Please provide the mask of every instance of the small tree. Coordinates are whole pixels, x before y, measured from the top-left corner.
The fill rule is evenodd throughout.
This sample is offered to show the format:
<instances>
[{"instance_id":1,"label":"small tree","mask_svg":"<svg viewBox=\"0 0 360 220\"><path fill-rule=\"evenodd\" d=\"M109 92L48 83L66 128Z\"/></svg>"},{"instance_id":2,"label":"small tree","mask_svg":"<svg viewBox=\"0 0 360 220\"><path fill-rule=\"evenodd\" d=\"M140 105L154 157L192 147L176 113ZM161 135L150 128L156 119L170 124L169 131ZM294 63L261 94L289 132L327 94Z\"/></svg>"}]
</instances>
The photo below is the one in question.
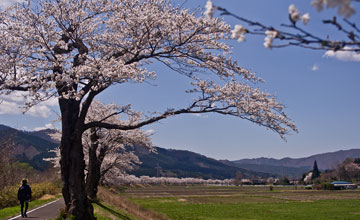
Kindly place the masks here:
<instances>
[{"instance_id":1,"label":"small tree","mask_svg":"<svg viewBox=\"0 0 360 220\"><path fill-rule=\"evenodd\" d=\"M320 176L320 172L318 168L317 162L315 159L312 172L312 175L311 179L313 180L319 177Z\"/></svg>"},{"instance_id":2,"label":"small tree","mask_svg":"<svg viewBox=\"0 0 360 220\"><path fill-rule=\"evenodd\" d=\"M234 182L235 185L237 186L242 185L242 180L243 176L241 172L239 171L237 171L235 175Z\"/></svg>"}]
</instances>

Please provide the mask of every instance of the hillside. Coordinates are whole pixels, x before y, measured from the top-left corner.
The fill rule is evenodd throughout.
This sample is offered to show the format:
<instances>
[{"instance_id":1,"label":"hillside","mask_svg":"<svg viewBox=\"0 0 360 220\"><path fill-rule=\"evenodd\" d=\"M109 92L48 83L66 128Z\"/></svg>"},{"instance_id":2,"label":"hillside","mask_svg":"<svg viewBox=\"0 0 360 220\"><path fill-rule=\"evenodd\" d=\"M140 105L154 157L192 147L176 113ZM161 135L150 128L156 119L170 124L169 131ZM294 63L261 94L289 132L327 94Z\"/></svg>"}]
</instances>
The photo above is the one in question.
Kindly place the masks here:
<instances>
[{"instance_id":1,"label":"hillside","mask_svg":"<svg viewBox=\"0 0 360 220\"><path fill-rule=\"evenodd\" d=\"M318 165L319 169L324 170L332 169L336 167L336 165L341 163L347 158L356 158L360 157L360 149L352 149L350 150L340 150L340 151L318 154L303 158L299 158L295 159L287 157L282 159L266 158L245 159L233 161L231 162L235 165L242 168L254 170L262 172L270 172L279 175L283 173L285 175L291 176L295 173L297 177L304 171L308 171L312 169L315 159Z\"/></svg>"},{"instance_id":2,"label":"hillside","mask_svg":"<svg viewBox=\"0 0 360 220\"><path fill-rule=\"evenodd\" d=\"M239 168L232 165L228 165L214 159L208 158L202 155L188 151L172 150L168 150L163 148L157 147L157 153L150 153L141 147L136 147L135 149L142 163L132 174L138 175L159 176L186 177L211 178L222 179L234 177L236 172L241 172L245 176L268 177L272 175L259 172L254 172ZM57 147L59 143L56 143L46 135L54 131L48 129L46 130L30 132L26 131L19 131L8 126L0 125L0 142L10 139L14 146L13 154L18 161L27 162L36 169L43 170L49 166L49 162L43 161L43 158L51 157L54 155L48 151Z\"/></svg>"},{"instance_id":3,"label":"hillside","mask_svg":"<svg viewBox=\"0 0 360 220\"><path fill-rule=\"evenodd\" d=\"M53 157L53 153L49 153L49 150L56 148L58 144L53 142L46 138L42 138L39 132L32 132L20 131L4 125L0 125L0 143L2 143L0 147L5 143L10 143L13 147L12 154L17 161L29 163L33 167L38 170L45 170L50 164L42 159L44 158Z\"/></svg>"},{"instance_id":4,"label":"hillside","mask_svg":"<svg viewBox=\"0 0 360 220\"><path fill-rule=\"evenodd\" d=\"M167 149L156 147L156 153L152 153L145 150L141 147L136 147L135 150L139 158L142 163L139 168L131 173L138 176L144 175L153 176L184 177L189 177L209 179L220 179L233 178L237 172L241 172L244 178L252 176L259 177L269 177L273 175L261 172L255 172L229 165L217 160L189 151L181 150Z\"/></svg>"},{"instance_id":5,"label":"hillside","mask_svg":"<svg viewBox=\"0 0 360 220\"><path fill-rule=\"evenodd\" d=\"M307 172L311 170L313 168L311 167L298 167L300 168L295 167L277 166L265 164L242 164L232 163L234 166L245 169L254 171L259 172L271 173L277 176L286 176L290 178L299 178L303 175L302 174Z\"/></svg>"},{"instance_id":6,"label":"hillside","mask_svg":"<svg viewBox=\"0 0 360 220\"><path fill-rule=\"evenodd\" d=\"M348 157L360 157L360 149L345 150L334 152L314 155L309 157L296 159L290 158L277 159L269 158L246 159L234 161L219 161L193 152L181 150L167 149L157 147L157 153L151 153L141 147L136 147L135 150L142 163L138 168L131 173L136 175L184 177L211 178L223 179L234 177L236 172L241 172L244 178L249 177L261 177L278 176L301 177L302 173L306 172L312 169L314 161L317 160L319 169L324 170L333 168ZM36 169L41 170L46 169L50 164L42 159L51 157L54 155L48 151L57 147L59 144L51 140L47 134L53 132L52 130L46 130L30 132L26 131L20 131L4 125L0 125L0 143L10 139L14 146L13 154L16 159L22 162L27 162Z\"/></svg>"}]
</instances>

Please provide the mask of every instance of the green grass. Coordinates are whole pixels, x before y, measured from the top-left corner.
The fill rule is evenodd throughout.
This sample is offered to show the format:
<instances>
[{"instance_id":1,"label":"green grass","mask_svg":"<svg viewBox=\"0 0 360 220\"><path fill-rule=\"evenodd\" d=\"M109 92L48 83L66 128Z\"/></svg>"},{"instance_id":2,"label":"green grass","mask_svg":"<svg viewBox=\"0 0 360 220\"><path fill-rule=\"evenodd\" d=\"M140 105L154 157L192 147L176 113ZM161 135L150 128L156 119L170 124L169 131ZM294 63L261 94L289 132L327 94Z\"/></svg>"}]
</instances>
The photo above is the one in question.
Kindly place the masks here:
<instances>
[{"instance_id":1,"label":"green grass","mask_svg":"<svg viewBox=\"0 0 360 220\"><path fill-rule=\"evenodd\" d=\"M19 215L20 213L20 205L15 206L6 208L0 210L0 218L1 220L4 219L10 218L10 217ZM31 211L30 210L45 204L49 202L53 201L58 198L51 198L53 199L41 200L35 200L30 202L29 205L29 209L27 210Z\"/></svg>"},{"instance_id":2,"label":"green grass","mask_svg":"<svg viewBox=\"0 0 360 220\"><path fill-rule=\"evenodd\" d=\"M284 188L276 187L271 192L268 187L233 187L221 186L217 187L201 186L172 186L168 187L154 186L156 187L132 188L128 189L120 195L143 207L154 212L165 214L172 220L281 220L295 220L299 219L324 220L360 220L360 190L327 191L321 190L307 190L291 187Z\"/></svg>"},{"instance_id":3,"label":"green grass","mask_svg":"<svg viewBox=\"0 0 360 220\"><path fill-rule=\"evenodd\" d=\"M262 203L247 202L231 203L192 203L180 201L175 198L154 198L148 199L142 198L140 199L130 199L134 202L137 203L146 208L159 212L164 213L174 220L213 220L217 219L226 220L244 219L269 220L294 220L298 219L327 220L333 219L334 220L356 220L360 219L360 199L344 200L321 200L308 202L288 201L272 203L268 202Z\"/></svg>"}]
</instances>

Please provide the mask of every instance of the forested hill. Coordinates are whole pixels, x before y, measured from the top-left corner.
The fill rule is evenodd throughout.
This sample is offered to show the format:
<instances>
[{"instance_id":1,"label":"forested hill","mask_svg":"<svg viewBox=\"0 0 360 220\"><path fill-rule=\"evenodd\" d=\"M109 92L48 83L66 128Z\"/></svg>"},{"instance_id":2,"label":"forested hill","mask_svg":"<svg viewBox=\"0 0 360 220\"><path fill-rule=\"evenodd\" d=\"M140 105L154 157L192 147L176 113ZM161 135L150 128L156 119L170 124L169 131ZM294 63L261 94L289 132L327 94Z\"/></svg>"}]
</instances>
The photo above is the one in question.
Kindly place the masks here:
<instances>
[{"instance_id":1,"label":"forested hill","mask_svg":"<svg viewBox=\"0 0 360 220\"><path fill-rule=\"evenodd\" d=\"M233 166L211 158L193 152L181 150L167 149L156 147L156 153L151 153L142 147L135 147L136 153L142 163L137 170L133 171L132 174L139 176L143 175L156 176L179 177L177 178L186 177L191 177L209 179L219 179L234 178L236 172L241 172L244 178L249 177L269 177L273 175L267 173L251 171Z\"/></svg>"},{"instance_id":2,"label":"forested hill","mask_svg":"<svg viewBox=\"0 0 360 220\"><path fill-rule=\"evenodd\" d=\"M49 153L49 150L54 149L59 145L53 141L46 135L46 131L33 132L21 131L15 129L4 125L0 125L0 147L5 147L10 145L10 154L15 157L17 161L29 163L33 167L38 170L43 170L47 168L50 164L42 159L52 157L55 155L53 153Z\"/></svg>"},{"instance_id":3,"label":"forested hill","mask_svg":"<svg viewBox=\"0 0 360 220\"><path fill-rule=\"evenodd\" d=\"M262 177L268 177L272 175L259 172L254 172L228 165L216 160L189 151L173 150L168 150L163 148L157 147L157 153L150 153L141 147L135 147L136 151L142 163L140 167L132 173L141 176L141 175L156 176L190 177L223 179L228 178L233 178L236 172L240 171L245 177L251 176ZM3 143L10 141L13 145L12 153L18 161L28 163L36 169L43 170L47 168L50 164L42 159L44 158L53 157L54 155L48 151L55 148L59 145L49 138L48 134L54 131L50 130L46 130L30 132L26 131L20 131L4 125L0 125L0 143ZM0 147L5 146L1 144Z\"/></svg>"},{"instance_id":4,"label":"forested hill","mask_svg":"<svg viewBox=\"0 0 360 220\"><path fill-rule=\"evenodd\" d=\"M224 179L227 178L233 178L236 172L241 172L244 178L249 177L268 177L272 175L294 177L301 177L302 173L306 172L311 170L316 159L320 170L331 169L349 157L353 158L360 157L360 149L345 150L329 153L319 154L304 158L295 159L291 158L276 159L270 158L245 159L236 161L219 161L193 152L181 150L167 149L157 147L157 153L151 153L141 147L135 147L136 153L139 157L142 164L132 174L139 176L143 175L154 176L189 177ZM55 148L59 145L48 137L48 133L53 132L52 130L45 130L32 132L24 131L20 131L4 125L0 125L0 148L4 147L4 143L10 141L13 145L12 153L18 161L27 162L36 169L41 170L46 169L50 164L42 159L54 156L48 151Z\"/></svg>"}]
</instances>

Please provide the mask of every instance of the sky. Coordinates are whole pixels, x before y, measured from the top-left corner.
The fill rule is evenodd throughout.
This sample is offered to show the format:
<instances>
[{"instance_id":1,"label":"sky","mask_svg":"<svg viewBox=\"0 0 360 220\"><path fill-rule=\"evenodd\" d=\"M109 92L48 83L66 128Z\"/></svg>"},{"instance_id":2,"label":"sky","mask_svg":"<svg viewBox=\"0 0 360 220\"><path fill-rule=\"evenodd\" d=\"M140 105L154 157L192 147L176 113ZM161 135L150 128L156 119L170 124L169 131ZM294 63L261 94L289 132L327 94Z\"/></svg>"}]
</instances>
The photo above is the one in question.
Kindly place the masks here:
<instances>
[{"instance_id":1,"label":"sky","mask_svg":"<svg viewBox=\"0 0 360 220\"><path fill-rule=\"evenodd\" d=\"M275 158L291 157L296 158L305 157L315 154L356 148L360 148L360 85L360 54L317 51L293 47L269 50L263 46L264 37L247 36L246 42L239 43L235 39L226 42L233 47L233 57L243 67L249 69L265 80L265 83L259 86L265 91L276 95L277 99L286 106L285 112L295 123L300 132L286 136L286 141L282 140L278 134L250 122L233 117L213 114L189 115L182 115L167 119L155 124L148 125L143 129L154 132L152 138L153 144L159 147L192 151L212 158L234 160L245 158L270 157ZM131 104L135 110L148 111L163 111L167 108L185 106L191 102L191 97L183 91L189 88L187 78L158 65L153 65L148 68L157 71L159 77L156 81L139 85L131 84L119 87L113 87L101 94L98 98L105 103ZM332 27L322 25L320 20L330 18L337 13L332 9L318 12L310 6L310 0L281 0L277 1L257 0L238 1L234 0L223 1L213 0L214 4L226 8L237 15L277 27L283 23L288 23L288 6L293 3L302 13L309 12L311 19L305 28L309 31L323 36L337 34ZM34 107L24 115L19 107L22 100L21 96L1 96L0 113L0 123L22 130L36 130L49 127L57 119L59 112L56 100L52 100ZM207 0L173 0L175 5L181 4L186 8L203 10ZM357 12L349 20L360 21L360 3L353 3ZM240 22L230 17L223 17L232 27ZM8 0L0 0L0 7L4 8L14 1ZM215 13L215 17L220 17L219 13Z\"/></svg>"}]
</instances>

